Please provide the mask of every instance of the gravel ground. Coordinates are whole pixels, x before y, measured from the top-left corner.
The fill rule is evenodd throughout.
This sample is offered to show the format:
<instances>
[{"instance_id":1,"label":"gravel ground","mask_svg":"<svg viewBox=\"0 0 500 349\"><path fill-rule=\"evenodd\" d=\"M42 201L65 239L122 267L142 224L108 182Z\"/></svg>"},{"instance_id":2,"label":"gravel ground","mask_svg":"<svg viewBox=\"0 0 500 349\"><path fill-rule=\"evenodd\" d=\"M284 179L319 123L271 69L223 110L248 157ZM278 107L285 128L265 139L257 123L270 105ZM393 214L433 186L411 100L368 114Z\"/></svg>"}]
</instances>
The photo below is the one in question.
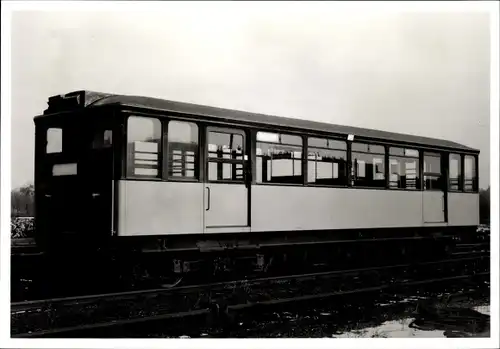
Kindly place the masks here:
<instances>
[{"instance_id":1,"label":"gravel ground","mask_svg":"<svg viewBox=\"0 0 500 349\"><path fill-rule=\"evenodd\" d=\"M370 298L358 304L345 299L324 305L316 305L298 309L293 309L293 305L284 310L239 315L234 318L231 326L224 328L212 328L203 323L188 322L178 321L179 328L169 325L168 331L156 329L148 332L130 333L131 336L170 338L237 337L293 337L322 338L382 337L386 338L427 337L454 337L458 336L469 337L489 337L489 327L481 332L471 333L464 331L451 331L441 328L435 328L429 327L425 330L413 328L409 325L415 320L415 305L410 301L406 302L398 297L383 295L377 299ZM11 238L27 238L32 237L34 230L33 218L13 218L11 222ZM465 302L460 306L473 309L481 313L489 315L489 301L483 298ZM121 307L129 311L138 310L146 304L125 304ZM86 315L96 315L97 309L87 309ZM13 321L19 320L15 315ZM145 308L155 308L153 305Z\"/></svg>"},{"instance_id":2,"label":"gravel ground","mask_svg":"<svg viewBox=\"0 0 500 349\"><path fill-rule=\"evenodd\" d=\"M354 297L334 300L328 303L313 304L300 308L289 305L285 309L265 312L259 311L252 313L247 312L235 317L232 324L225 328L207 326L193 322L183 324L176 328L170 324L165 326L165 330L158 328L127 334L132 337L175 338L212 338L216 337L235 338L356 338L377 338L428 338L451 337L489 337L489 322L486 328L476 332L470 332L470 327L465 323L457 323L458 328L448 328L438 323L436 327L427 325L425 329L411 327L412 323L418 316L416 305L418 300L430 294L423 292L409 297L382 294L361 299ZM489 316L489 299L483 296L476 299L469 299L452 304L453 308L473 309ZM434 292L434 297L441 296Z\"/></svg>"}]
</instances>

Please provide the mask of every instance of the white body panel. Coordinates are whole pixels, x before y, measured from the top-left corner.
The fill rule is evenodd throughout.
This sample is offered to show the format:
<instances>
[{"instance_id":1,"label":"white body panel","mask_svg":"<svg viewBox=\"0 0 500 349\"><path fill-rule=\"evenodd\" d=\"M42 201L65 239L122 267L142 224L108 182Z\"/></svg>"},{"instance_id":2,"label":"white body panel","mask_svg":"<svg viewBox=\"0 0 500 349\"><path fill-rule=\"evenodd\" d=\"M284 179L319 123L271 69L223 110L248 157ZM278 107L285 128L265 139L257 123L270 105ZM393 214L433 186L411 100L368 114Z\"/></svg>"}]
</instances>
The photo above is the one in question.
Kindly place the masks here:
<instances>
[{"instance_id":1,"label":"white body panel","mask_svg":"<svg viewBox=\"0 0 500 349\"><path fill-rule=\"evenodd\" d=\"M423 191L423 207L424 223L441 223L445 222L445 212L444 193L440 191Z\"/></svg>"},{"instance_id":2,"label":"white body panel","mask_svg":"<svg viewBox=\"0 0 500 349\"><path fill-rule=\"evenodd\" d=\"M448 193L448 213L449 225L459 226L474 225L479 225L479 195L475 193Z\"/></svg>"},{"instance_id":3,"label":"white body panel","mask_svg":"<svg viewBox=\"0 0 500 349\"><path fill-rule=\"evenodd\" d=\"M205 183L205 208L204 210L205 224L206 229L214 228L233 227L244 227L248 226L248 188L243 184L223 184Z\"/></svg>"},{"instance_id":4,"label":"white body panel","mask_svg":"<svg viewBox=\"0 0 500 349\"><path fill-rule=\"evenodd\" d=\"M119 236L215 233L254 232L296 230L310 230L442 226L471 226L479 224L479 194L448 193L449 223L443 223L444 215L442 211L442 192L434 192L312 187L257 185L252 186L251 211L251 227L247 227L247 189L244 185L171 182L119 181ZM210 210L206 211L208 207L207 186L211 188L211 203Z\"/></svg>"},{"instance_id":5,"label":"white body panel","mask_svg":"<svg viewBox=\"0 0 500 349\"><path fill-rule=\"evenodd\" d=\"M342 229L359 228L408 227L422 226L422 192L375 190L369 190L345 188L268 186L252 186L252 231L308 230L313 229Z\"/></svg>"},{"instance_id":6,"label":"white body panel","mask_svg":"<svg viewBox=\"0 0 500 349\"><path fill-rule=\"evenodd\" d=\"M204 183L163 182L141 181L119 181L119 219L118 236L180 234L191 234L203 232L204 196Z\"/></svg>"}]
</instances>

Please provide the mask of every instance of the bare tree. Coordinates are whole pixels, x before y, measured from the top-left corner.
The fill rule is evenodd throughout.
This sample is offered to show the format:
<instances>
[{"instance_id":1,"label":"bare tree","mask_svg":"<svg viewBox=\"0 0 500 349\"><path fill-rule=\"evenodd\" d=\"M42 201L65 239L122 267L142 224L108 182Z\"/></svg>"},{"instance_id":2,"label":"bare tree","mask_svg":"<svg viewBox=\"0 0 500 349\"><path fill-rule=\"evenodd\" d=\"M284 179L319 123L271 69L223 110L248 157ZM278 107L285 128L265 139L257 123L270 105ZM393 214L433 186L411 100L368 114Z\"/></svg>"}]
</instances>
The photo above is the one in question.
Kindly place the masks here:
<instances>
[{"instance_id":1,"label":"bare tree","mask_svg":"<svg viewBox=\"0 0 500 349\"><path fill-rule=\"evenodd\" d=\"M11 215L15 217L30 217L34 216L34 188L33 184L29 184L16 189L11 192Z\"/></svg>"},{"instance_id":2,"label":"bare tree","mask_svg":"<svg viewBox=\"0 0 500 349\"><path fill-rule=\"evenodd\" d=\"M489 186L486 190L482 189L480 191L480 223L483 224L489 224L490 222L490 188Z\"/></svg>"}]
</instances>

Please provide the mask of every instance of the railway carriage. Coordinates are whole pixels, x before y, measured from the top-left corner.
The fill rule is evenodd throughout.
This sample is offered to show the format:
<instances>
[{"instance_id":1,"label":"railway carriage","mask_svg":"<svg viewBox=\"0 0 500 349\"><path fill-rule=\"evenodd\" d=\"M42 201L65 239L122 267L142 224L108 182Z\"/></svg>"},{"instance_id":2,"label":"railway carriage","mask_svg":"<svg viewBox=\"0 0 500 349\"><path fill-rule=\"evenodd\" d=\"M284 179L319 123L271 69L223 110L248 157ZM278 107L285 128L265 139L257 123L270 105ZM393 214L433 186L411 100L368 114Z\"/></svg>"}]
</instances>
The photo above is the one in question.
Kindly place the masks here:
<instances>
[{"instance_id":1,"label":"railway carriage","mask_svg":"<svg viewBox=\"0 0 500 349\"><path fill-rule=\"evenodd\" d=\"M378 243L364 248L360 256L388 254L395 245L402 254L411 249L425 256L438 245L442 253L455 239L473 238L479 222L478 167L479 150L445 140L251 113L145 97L79 91L49 98L47 109L34 119L36 127L35 170L36 242L47 251L104 250L109 251L168 252L175 272L189 271L204 253L227 251L255 257L258 265L264 265L268 257L283 249L294 253L322 248L329 254L339 250L339 243L367 241Z\"/></svg>"}]
</instances>

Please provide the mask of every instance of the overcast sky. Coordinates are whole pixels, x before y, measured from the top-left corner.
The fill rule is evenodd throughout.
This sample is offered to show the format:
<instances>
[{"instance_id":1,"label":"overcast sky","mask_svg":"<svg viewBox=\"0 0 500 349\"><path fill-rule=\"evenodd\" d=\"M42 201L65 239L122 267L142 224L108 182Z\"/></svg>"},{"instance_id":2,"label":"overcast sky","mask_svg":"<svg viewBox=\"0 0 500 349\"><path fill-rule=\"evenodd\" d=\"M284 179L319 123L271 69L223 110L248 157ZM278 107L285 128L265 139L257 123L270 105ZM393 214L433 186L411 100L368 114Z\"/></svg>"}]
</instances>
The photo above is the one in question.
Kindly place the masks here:
<instances>
[{"instance_id":1,"label":"overcast sky","mask_svg":"<svg viewBox=\"0 0 500 349\"><path fill-rule=\"evenodd\" d=\"M448 139L480 150L480 187L489 186L489 77L489 14L471 13L423 13L356 15L340 14L327 5L294 7L284 3L279 11L250 11L247 6L234 6L220 14L218 6L193 6L161 13L54 13L46 12L14 13L12 20L12 186L16 187L33 180L34 116L43 112L49 96L84 89L106 92L149 96L285 116Z\"/></svg>"}]
</instances>

